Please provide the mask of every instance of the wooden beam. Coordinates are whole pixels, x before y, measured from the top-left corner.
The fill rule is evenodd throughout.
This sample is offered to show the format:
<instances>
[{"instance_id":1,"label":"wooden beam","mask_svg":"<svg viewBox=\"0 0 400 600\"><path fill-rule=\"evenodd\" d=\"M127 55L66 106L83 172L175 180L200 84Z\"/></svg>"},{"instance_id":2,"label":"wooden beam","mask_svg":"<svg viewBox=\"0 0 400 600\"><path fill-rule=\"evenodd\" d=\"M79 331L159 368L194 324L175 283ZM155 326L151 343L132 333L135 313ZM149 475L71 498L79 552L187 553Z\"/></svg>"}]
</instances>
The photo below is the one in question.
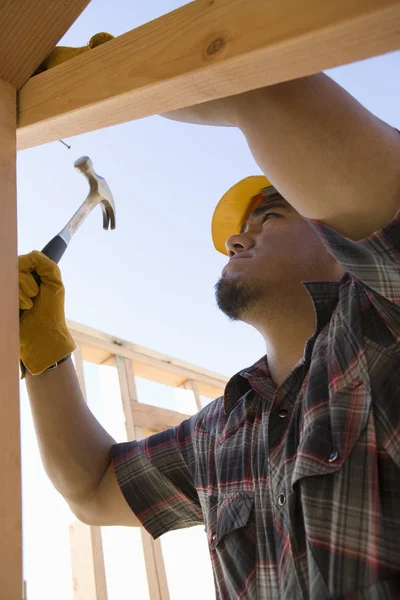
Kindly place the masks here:
<instances>
[{"instance_id":1,"label":"wooden beam","mask_svg":"<svg viewBox=\"0 0 400 600\"><path fill-rule=\"evenodd\" d=\"M200 395L198 387L197 382L193 380L189 380L184 383L183 388L192 391L198 411L200 411L202 407Z\"/></svg>"},{"instance_id":2,"label":"wooden beam","mask_svg":"<svg viewBox=\"0 0 400 600\"><path fill-rule=\"evenodd\" d=\"M154 432L160 432L166 429L173 427L178 424L187 419L191 416L171 410L157 407L142 403L138 403L133 406L133 418L136 424Z\"/></svg>"},{"instance_id":3,"label":"wooden beam","mask_svg":"<svg viewBox=\"0 0 400 600\"><path fill-rule=\"evenodd\" d=\"M132 358L136 376L171 387L178 388L182 387L187 380L188 372L172 364L167 365L158 363L155 359L141 356L133 359ZM85 360L106 366L113 366L114 356L107 352L98 348L90 347L84 344L82 347ZM225 385L220 383L213 383L200 375L200 380L198 386L201 391L201 395L214 399L223 395ZM193 378L193 371L191 375Z\"/></svg>"},{"instance_id":4,"label":"wooden beam","mask_svg":"<svg viewBox=\"0 0 400 600\"><path fill-rule=\"evenodd\" d=\"M113 355L123 353L129 352L136 355L142 355L164 364L179 367L184 372L189 372L194 373L198 376L203 376L212 383L220 382L224 384L227 381L225 377L213 372L183 361L128 341L126 340L67 319L67 324L74 338L90 343L99 348L104 348ZM123 354L124 357L128 358L130 357Z\"/></svg>"},{"instance_id":5,"label":"wooden beam","mask_svg":"<svg viewBox=\"0 0 400 600\"><path fill-rule=\"evenodd\" d=\"M0 77L20 89L26 82L35 70L49 54L91 0L29 0L3 0L0 4Z\"/></svg>"},{"instance_id":6,"label":"wooden beam","mask_svg":"<svg viewBox=\"0 0 400 600\"><path fill-rule=\"evenodd\" d=\"M87 402L87 395L85 381L84 373L83 360L82 346L78 343L73 355L75 369L80 386L85 402Z\"/></svg>"},{"instance_id":7,"label":"wooden beam","mask_svg":"<svg viewBox=\"0 0 400 600\"><path fill-rule=\"evenodd\" d=\"M108 596L104 566L103 550L100 527L91 527L79 521L75 521L69 527L70 536L72 567L74 600L107 600Z\"/></svg>"},{"instance_id":8,"label":"wooden beam","mask_svg":"<svg viewBox=\"0 0 400 600\"><path fill-rule=\"evenodd\" d=\"M138 423L135 416L135 409L139 405L138 400L135 382L135 377L131 361L121 356L116 355L115 360L118 374L127 435L129 440L138 439L142 439L150 433L143 429ZM149 594L150 600L169 600L169 596L168 587L160 540L154 540L150 534L142 527L141 530L141 536L146 569Z\"/></svg>"},{"instance_id":9,"label":"wooden beam","mask_svg":"<svg viewBox=\"0 0 400 600\"><path fill-rule=\"evenodd\" d=\"M137 427L133 418L133 407L138 403L137 394L132 365L131 361L122 357L123 356L116 355L114 361L117 369L123 410L125 418L125 427L128 439L129 440L140 439L141 430Z\"/></svg>"},{"instance_id":10,"label":"wooden beam","mask_svg":"<svg viewBox=\"0 0 400 600\"><path fill-rule=\"evenodd\" d=\"M125 34L90 52L77 57L30 80L20 92L17 143L19 149L26 148L151 115L161 113L315 73L332 67L399 49L400 0L336 0L332 2L309 0L250 0L203 0L191 3Z\"/></svg>"},{"instance_id":11,"label":"wooden beam","mask_svg":"<svg viewBox=\"0 0 400 600\"><path fill-rule=\"evenodd\" d=\"M0 249L1 253L0 270L0 280L7 283L5 290L1 297L0 324L0 379L1 383L0 400L0 471L3 481L0 497L0 596L12 600L20 600L23 592L22 565L22 533L20 429L19 378L18 368L19 350L18 294L16 178L16 89L0 79L0 186L1 190Z\"/></svg>"},{"instance_id":12,"label":"wooden beam","mask_svg":"<svg viewBox=\"0 0 400 600\"><path fill-rule=\"evenodd\" d=\"M141 528L141 533L142 543L145 561L150 600L168 600L170 599L164 564L160 539L154 540L150 534L143 528Z\"/></svg>"},{"instance_id":13,"label":"wooden beam","mask_svg":"<svg viewBox=\"0 0 400 600\"><path fill-rule=\"evenodd\" d=\"M136 375L174 387L179 387L187 380L196 380L200 394L210 398L217 398L223 394L228 378L207 370L132 343L71 321L66 321L76 343L82 347L82 355L84 360L98 364L111 364L115 354L132 360Z\"/></svg>"}]
</instances>

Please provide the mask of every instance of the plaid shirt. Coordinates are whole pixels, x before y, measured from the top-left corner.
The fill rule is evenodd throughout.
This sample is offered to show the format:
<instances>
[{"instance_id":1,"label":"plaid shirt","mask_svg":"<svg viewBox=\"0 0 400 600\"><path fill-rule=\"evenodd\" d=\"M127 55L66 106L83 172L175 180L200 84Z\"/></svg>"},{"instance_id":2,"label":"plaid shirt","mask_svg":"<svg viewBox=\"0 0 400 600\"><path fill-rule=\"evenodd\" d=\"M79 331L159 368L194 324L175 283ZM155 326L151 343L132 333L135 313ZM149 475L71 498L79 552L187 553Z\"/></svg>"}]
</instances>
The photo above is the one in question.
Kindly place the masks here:
<instances>
[{"instance_id":1,"label":"plaid shirt","mask_svg":"<svg viewBox=\"0 0 400 600\"><path fill-rule=\"evenodd\" d=\"M400 599L400 209L391 222L364 240L352 241L323 223L309 220L331 252L347 271L339 282L303 282L313 301L317 317L317 329L306 345L303 356L278 390L271 379L266 358L235 375L227 385L224 395L178 426L141 441L117 444L112 449L113 463L121 490L135 514L154 538L170 530L205 523L218 599L349 600Z\"/></svg>"}]
</instances>

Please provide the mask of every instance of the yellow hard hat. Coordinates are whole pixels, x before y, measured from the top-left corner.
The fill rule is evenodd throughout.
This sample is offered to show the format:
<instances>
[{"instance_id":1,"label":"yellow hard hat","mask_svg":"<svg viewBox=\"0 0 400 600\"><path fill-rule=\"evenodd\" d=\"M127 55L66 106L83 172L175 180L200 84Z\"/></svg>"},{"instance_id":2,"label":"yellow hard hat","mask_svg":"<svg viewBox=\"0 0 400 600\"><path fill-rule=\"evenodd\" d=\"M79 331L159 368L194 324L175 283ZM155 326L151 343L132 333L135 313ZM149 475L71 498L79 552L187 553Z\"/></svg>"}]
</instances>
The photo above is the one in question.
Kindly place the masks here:
<instances>
[{"instance_id":1,"label":"yellow hard hat","mask_svg":"<svg viewBox=\"0 0 400 600\"><path fill-rule=\"evenodd\" d=\"M273 186L265 176L250 176L233 185L223 196L220 200L215 209L212 220L212 237L214 245L217 251L227 255L225 244L226 240L231 236L240 232L242 226L246 221L249 215L264 199L260 192L265 188Z\"/></svg>"}]
</instances>

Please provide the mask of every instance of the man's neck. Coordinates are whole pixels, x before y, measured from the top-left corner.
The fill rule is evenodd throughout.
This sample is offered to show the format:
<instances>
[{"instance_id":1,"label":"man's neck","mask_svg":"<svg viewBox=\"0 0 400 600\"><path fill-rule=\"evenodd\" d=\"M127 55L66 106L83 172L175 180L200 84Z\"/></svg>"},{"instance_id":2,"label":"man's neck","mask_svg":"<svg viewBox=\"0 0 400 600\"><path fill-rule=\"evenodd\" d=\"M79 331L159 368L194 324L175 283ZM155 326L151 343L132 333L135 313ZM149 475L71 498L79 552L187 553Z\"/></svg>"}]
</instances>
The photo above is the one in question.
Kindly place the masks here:
<instances>
[{"instance_id":1,"label":"man's neck","mask_svg":"<svg viewBox=\"0 0 400 600\"><path fill-rule=\"evenodd\" d=\"M291 307L280 307L279 315L267 315L264 320L260 315L256 322L251 323L264 337L269 370L274 384L278 387L284 382L293 368L303 356L307 340L315 333L316 325L316 317L311 298L306 291L307 297L300 297L297 303L293 303Z\"/></svg>"}]
</instances>

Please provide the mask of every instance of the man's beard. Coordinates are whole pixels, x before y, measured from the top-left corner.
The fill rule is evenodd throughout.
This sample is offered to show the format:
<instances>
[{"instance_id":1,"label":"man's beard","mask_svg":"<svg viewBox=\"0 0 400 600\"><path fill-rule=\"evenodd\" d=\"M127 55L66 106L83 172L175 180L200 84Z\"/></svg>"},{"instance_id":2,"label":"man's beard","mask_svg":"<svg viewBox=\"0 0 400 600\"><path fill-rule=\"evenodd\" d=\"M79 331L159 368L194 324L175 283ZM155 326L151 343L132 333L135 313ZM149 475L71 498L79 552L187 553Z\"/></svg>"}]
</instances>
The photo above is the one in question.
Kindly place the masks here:
<instances>
[{"instance_id":1,"label":"man's beard","mask_svg":"<svg viewBox=\"0 0 400 600\"><path fill-rule=\"evenodd\" d=\"M240 281L236 278L225 278L221 277L215 285L215 295L218 307L223 312L233 321L240 320L245 320L246 316L259 302L262 298L263 294L261 282L256 282L248 283Z\"/></svg>"}]
</instances>

